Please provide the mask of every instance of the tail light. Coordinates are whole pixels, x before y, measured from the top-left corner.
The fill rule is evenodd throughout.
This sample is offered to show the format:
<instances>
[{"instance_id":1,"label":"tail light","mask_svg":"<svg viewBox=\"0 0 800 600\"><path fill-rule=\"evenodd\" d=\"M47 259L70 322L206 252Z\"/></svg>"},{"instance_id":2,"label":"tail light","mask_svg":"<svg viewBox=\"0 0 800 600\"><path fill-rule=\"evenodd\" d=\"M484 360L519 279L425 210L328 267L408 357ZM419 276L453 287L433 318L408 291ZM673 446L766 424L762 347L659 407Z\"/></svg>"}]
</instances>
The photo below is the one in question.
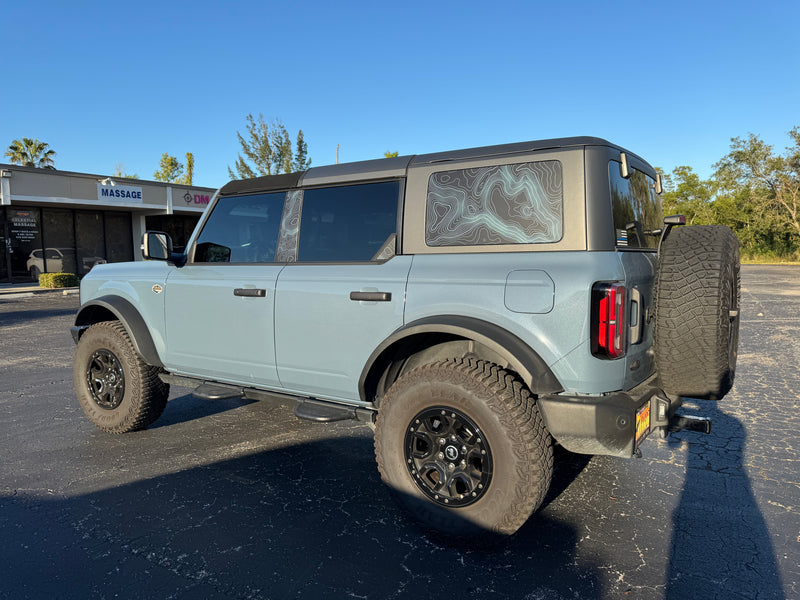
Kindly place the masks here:
<instances>
[{"instance_id":1,"label":"tail light","mask_svg":"<svg viewBox=\"0 0 800 600\"><path fill-rule=\"evenodd\" d=\"M626 355L626 287L620 283L596 283L592 289L592 304L591 308L592 322L592 354L601 358L616 359Z\"/></svg>"}]
</instances>

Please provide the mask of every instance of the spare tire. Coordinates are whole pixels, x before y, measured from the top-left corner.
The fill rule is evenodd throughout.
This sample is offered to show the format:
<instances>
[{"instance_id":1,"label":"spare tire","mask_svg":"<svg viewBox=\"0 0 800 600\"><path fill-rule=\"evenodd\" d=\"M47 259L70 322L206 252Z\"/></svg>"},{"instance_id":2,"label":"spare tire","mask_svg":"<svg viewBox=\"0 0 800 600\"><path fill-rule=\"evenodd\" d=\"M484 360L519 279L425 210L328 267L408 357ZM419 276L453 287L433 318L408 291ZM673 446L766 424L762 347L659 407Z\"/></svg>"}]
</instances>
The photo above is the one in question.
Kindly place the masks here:
<instances>
[{"instance_id":1,"label":"spare tire","mask_svg":"<svg viewBox=\"0 0 800 600\"><path fill-rule=\"evenodd\" d=\"M656 366L663 389L668 393L695 398L719 400L731 389L734 379L738 347L740 276L739 243L732 231L725 225L685 226L672 229L661 246L656 284L654 347Z\"/></svg>"}]
</instances>

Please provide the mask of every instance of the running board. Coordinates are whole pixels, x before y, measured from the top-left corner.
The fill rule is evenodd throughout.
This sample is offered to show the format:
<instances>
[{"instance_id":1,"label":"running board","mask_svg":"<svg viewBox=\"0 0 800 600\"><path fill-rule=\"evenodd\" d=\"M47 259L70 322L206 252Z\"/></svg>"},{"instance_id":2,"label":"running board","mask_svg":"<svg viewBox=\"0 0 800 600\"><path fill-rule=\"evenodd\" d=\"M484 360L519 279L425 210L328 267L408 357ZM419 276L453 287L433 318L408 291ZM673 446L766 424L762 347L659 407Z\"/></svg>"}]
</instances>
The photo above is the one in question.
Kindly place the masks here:
<instances>
[{"instance_id":1,"label":"running board","mask_svg":"<svg viewBox=\"0 0 800 600\"><path fill-rule=\"evenodd\" d=\"M243 398L245 394L243 389L238 387L212 383L203 383L195 388L192 392L193 397L205 400L217 400L233 398Z\"/></svg>"},{"instance_id":2,"label":"running board","mask_svg":"<svg viewBox=\"0 0 800 600\"><path fill-rule=\"evenodd\" d=\"M678 415L674 415L669 423L668 431L674 433L684 430L701 432L707 434L709 434L711 430L711 419L706 417Z\"/></svg>"},{"instance_id":3,"label":"running board","mask_svg":"<svg viewBox=\"0 0 800 600\"><path fill-rule=\"evenodd\" d=\"M256 401L265 401L277 404L296 404L294 413L296 417L320 423L348 420L355 420L365 423L374 423L376 411L370 407L349 406L290 394L234 385L205 381L201 379L176 375L168 373L160 373L159 378L165 383L182 387L192 388L192 395L202 400L217 400L231 398L240 398Z\"/></svg>"},{"instance_id":4,"label":"running board","mask_svg":"<svg viewBox=\"0 0 800 600\"><path fill-rule=\"evenodd\" d=\"M350 420L358 420L358 416L354 407L333 404L309 399L301 399L297 404L294 413L296 417L320 423Z\"/></svg>"}]
</instances>

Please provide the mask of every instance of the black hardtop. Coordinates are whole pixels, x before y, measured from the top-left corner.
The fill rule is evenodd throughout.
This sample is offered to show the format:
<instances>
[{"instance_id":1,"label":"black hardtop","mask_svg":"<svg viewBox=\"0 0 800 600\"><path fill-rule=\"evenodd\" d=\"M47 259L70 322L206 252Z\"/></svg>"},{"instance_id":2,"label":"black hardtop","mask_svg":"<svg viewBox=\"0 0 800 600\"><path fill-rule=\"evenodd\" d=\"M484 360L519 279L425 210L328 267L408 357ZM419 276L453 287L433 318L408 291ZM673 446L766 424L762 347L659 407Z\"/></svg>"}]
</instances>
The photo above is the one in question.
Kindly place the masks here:
<instances>
[{"instance_id":1,"label":"black hardtop","mask_svg":"<svg viewBox=\"0 0 800 600\"><path fill-rule=\"evenodd\" d=\"M545 150L584 146L604 146L636 156L623 148L601 138L586 136L559 138L488 146L434 153L378 159L313 167L305 171L286 174L271 175L248 179L231 181L220 189L219 195L224 196L261 193L291 189L299 187L400 177L405 175L409 167L456 161L507 155L513 155Z\"/></svg>"}]
</instances>

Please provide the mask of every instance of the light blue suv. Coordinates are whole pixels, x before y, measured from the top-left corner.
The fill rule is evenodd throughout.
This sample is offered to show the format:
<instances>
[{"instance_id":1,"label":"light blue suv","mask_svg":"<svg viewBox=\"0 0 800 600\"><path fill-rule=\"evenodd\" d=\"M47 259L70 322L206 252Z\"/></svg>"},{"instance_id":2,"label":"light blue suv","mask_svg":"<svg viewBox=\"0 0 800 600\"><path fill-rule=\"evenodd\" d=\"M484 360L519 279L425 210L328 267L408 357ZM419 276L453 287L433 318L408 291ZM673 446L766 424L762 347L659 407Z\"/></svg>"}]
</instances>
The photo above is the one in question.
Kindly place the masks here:
<instances>
[{"instance_id":1,"label":"light blue suv","mask_svg":"<svg viewBox=\"0 0 800 600\"><path fill-rule=\"evenodd\" d=\"M81 306L72 331L77 344L73 377L79 401L93 424L114 434L145 428L165 409L170 384L191 387L199 398L239 397L296 402L296 415L321 422L355 418L374 427L378 468L400 503L426 524L451 533L514 533L541 503L551 481L554 442L573 452L632 457L649 433L689 428L709 431L708 420L675 415L682 396L721 399L733 384L738 339L739 275L738 242L725 227L678 227L683 217L662 218L658 173L639 157L602 139L582 137L539 141L312 168L304 172L233 181L218 190L182 255L174 253L167 234L147 231L143 243L144 262L98 265L81 281Z\"/></svg>"}]
</instances>

